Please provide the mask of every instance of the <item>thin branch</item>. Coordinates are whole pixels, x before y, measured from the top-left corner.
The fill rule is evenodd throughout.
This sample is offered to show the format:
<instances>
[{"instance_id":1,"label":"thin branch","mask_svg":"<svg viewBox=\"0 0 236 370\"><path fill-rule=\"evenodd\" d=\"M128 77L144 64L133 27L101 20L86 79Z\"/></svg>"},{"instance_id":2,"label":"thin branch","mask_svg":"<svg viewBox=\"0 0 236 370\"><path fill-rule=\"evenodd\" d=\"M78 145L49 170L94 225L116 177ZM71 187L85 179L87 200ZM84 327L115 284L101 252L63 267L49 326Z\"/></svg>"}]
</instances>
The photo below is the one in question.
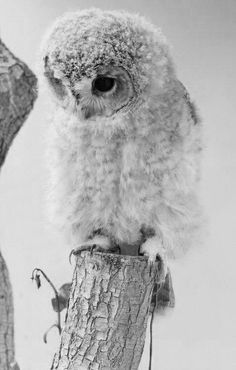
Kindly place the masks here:
<instances>
[{"instance_id":1,"label":"thin branch","mask_svg":"<svg viewBox=\"0 0 236 370\"><path fill-rule=\"evenodd\" d=\"M44 338L44 342L47 343L47 335L50 330L54 327L57 327L60 335L61 335L62 328L61 327L61 322L60 305L59 294L55 286L43 270L39 268L35 268L32 273L31 279L36 281L38 287L40 287L40 285L38 285L37 281L39 277L38 273L40 273L50 285L54 292L57 305L57 323L52 325L46 332L43 337Z\"/></svg>"}]
</instances>

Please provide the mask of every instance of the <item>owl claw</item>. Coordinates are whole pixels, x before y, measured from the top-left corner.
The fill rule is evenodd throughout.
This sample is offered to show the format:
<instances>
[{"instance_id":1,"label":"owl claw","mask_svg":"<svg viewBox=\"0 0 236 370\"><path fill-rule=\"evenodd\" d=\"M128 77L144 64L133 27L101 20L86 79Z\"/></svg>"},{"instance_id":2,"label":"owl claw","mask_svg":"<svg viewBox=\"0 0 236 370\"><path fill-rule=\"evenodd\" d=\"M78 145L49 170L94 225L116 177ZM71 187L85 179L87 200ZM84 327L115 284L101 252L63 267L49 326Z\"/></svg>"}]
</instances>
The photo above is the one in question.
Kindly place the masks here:
<instances>
[{"instance_id":1,"label":"owl claw","mask_svg":"<svg viewBox=\"0 0 236 370\"><path fill-rule=\"evenodd\" d=\"M114 251L111 245L110 241L107 237L101 236L96 236L92 239L90 239L85 242L80 244L79 246L75 248L70 252L69 258L70 264L71 262L71 256L74 255L76 255L75 256L79 254L83 251L90 251L90 255L92 256L94 251L101 252L105 252L110 253L114 252Z\"/></svg>"},{"instance_id":2,"label":"owl claw","mask_svg":"<svg viewBox=\"0 0 236 370\"><path fill-rule=\"evenodd\" d=\"M149 263L154 264L152 263L159 262L159 276L160 282L164 282L167 274L168 268L167 263L167 259L165 250L159 239L155 237L151 238L148 238L146 242L141 245L140 250L140 254L145 256L148 257Z\"/></svg>"},{"instance_id":3,"label":"owl claw","mask_svg":"<svg viewBox=\"0 0 236 370\"><path fill-rule=\"evenodd\" d=\"M71 265L71 263L72 255L76 256L80 254L82 253L80 252L86 251L90 251L90 256L94 255L93 254L94 249L96 249L97 245L94 244L88 247L89 246L82 246L82 245L76 248L72 249L69 255L69 261Z\"/></svg>"},{"instance_id":4,"label":"owl claw","mask_svg":"<svg viewBox=\"0 0 236 370\"><path fill-rule=\"evenodd\" d=\"M73 248L70 252L69 257L69 263L72 264L72 263L71 259L73 254L74 254L74 250Z\"/></svg>"}]
</instances>

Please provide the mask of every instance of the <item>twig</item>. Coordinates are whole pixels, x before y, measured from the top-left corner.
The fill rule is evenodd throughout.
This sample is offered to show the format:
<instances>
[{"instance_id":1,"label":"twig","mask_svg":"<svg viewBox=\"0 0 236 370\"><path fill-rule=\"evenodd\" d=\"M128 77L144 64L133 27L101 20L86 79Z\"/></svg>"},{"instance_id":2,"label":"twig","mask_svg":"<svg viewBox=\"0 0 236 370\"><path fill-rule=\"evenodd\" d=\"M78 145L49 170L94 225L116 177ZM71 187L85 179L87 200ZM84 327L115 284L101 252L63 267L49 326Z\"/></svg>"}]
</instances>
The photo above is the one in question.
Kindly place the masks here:
<instances>
[{"instance_id":1,"label":"twig","mask_svg":"<svg viewBox=\"0 0 236 370\"><path fill-rule=\"evenodd\" d=\"M39 268L35 268L32 273L31 279L36 281L38 288L40 287L40 281L38 281L39 277L39 273L42 275L49 284L53 290L54 292L57 304L57 324L53 324L46 332L43 337L44 338L44 342L47 343L47 335L50 330L54 327L57 327L60 335L61 335L62 328L61 327L61 322L60 307L59 296L58 292L56 288L52 282L48 277L43 270Z\"/></svg>"}]
</instances>

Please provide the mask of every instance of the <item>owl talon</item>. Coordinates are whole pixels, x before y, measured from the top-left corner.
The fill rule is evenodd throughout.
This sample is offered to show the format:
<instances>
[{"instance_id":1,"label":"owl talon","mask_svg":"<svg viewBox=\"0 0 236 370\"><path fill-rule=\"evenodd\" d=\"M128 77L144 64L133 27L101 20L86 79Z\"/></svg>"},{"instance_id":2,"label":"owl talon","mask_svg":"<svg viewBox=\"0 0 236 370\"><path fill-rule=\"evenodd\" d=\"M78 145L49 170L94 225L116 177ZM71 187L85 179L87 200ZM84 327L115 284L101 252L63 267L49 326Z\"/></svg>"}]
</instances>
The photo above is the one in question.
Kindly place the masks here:
<instances>
[{"instance_id":1,"label":"owl talon","mask_svg":"<svg viewBox=\"0 0 236 370\"><path fill-rule=\"evenodd\" d=\"M93 244L90 248L90 256L93 256L93 251L96 249L97 245L95 244Z\"/></svg>"},{"instance_id":2,"label":"owl talon","mask_svg":"<svg viewBox=\"0 0 236 370\"><path fill-rule=\"evenodd\" d=\"M84 251L88 251L89 249L91 257L93 254L93 250L95 249L96 245L94 244L90 246L91 247L85 246L83 247L82 245L76 248L72 249L69 255L69 261L71 265L71 261L72 255L76 256L80 254Z\"/></svg>"},{"instance_id":3,"label":"owl talon","mask_svg":"<svg viewBox=\"0 0 236 370\"><path fill-rule=\"evenodd\" d=\"M90 256L92 256L94 251L101 252L106 252L108 253L113 251L110 241L107 237L101 236L95 236L94 238L90 239L89 238L86 242L82 243L77 247L72 250L69 256L69 260L71 264L71 256L74 255L76 256L77 255L84 251L88 251L90 252Z\"/></svg>"},{"instance_id":4,"label":"owl talon","mask_svg":"<svg viewBox=\"0 0 236 370\"><path fill-rule=\"evenodd\" d=\"M72 260L72 255L76 254L75 253L75 251L73 248L70 252L69 257L69 263L72 264L71 258Z\"/></svg>"},{"instance_id":5,"label":"owl talon","mask_svg":"<svg viewBox=\"0 0 236 370\"><path fill-rule=\"evenodd\" d=\"M149 263L154 264L152 263L158 262L159 272L159 276L160 282L164 282L167 274L168 269L167 262L166 252L159 239L155 237L151 238L148 238L146 242L141 245L140 250L140 254L145 256L148 257Z\"/></svg>"}]
</instances>

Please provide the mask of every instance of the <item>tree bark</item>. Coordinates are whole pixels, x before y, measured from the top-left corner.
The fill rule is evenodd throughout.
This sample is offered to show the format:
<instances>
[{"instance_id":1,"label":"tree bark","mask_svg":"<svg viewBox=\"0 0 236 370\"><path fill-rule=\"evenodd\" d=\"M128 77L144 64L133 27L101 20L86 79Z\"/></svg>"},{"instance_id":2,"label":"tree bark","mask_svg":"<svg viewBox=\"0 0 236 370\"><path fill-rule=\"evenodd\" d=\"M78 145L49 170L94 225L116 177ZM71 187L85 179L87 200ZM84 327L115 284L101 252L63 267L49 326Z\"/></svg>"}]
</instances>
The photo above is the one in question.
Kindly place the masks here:
<instances>
[{"instance_id":1,"label":"tree bark","mask_svg":"<svg viewBox=\"0 0 236 370\"><path fill-rule=\"evenodd\" d=\"M36 88L37 84L37 79L30 69L24 63L14 56L0 40L0 166L3 164L8 150L15 136L23 124L32 108L35 100L37 96L37 92Z\"/></svg>"},{"instance_id":2,"label":"tree bark","mask_svg":"<svg viewBox=\"0 0 236 370\"><path fill-rule=\"evenodd\" d=\"M23 124L32 108L37 95L36 87L37 81L35 76L28 67L11 53L0 39L0 168L4 162L10 146L15 136ZM0 370L19 369L14 359L14 327L13 304L12 289L6 264L0 252Z\"/></svg>"},{"instance_id":3,"label":"tree bark","mask_svg":"<svg viewBox=\"0 0 236 370\"><path fill-rule=\"evenodd\" d=\"M148 315L154 283L157 281L158 263L149 264L147 258L143 257L124 256L114 254L82 252L77 258L70 298L65 324L62 334L60 348L54 358L51 370L83 370L87 369L94 370L107 370L111 369L118 370L137 370L139 365L144 346Z\"/></svg>"},{"instance_id":4,"label":"tree bark","mask_svg":"<svg viewBox=\"0 0 236 370\"><path fill-rule=\"evenodd\" d=\"M0 252L0 369L8 369L7 364L10 365L14 360L14 329L13 310L13 306L12 291L7 266Z\"/></svg>"}]
</instances>

